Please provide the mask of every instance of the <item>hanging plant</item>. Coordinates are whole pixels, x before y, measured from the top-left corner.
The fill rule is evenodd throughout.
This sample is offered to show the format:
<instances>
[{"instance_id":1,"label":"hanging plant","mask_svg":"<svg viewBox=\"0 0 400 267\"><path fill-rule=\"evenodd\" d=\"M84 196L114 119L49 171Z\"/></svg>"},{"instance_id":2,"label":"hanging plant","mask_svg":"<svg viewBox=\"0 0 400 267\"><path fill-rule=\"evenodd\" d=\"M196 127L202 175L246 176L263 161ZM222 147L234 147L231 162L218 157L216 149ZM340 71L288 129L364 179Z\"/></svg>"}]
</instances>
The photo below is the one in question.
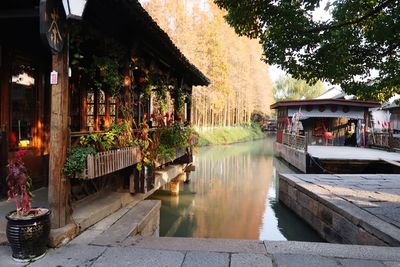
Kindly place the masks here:
<instances>
[{"instance_id":1,"label":"hanging plant","mask_svg":"<svg viewBox=\"0 0 400 267\"><path fill-rule=\"evenodd\" d=\"M117 60L106 56L99 57L97 56L93 56L93 61L91 67L88 72L93 83L94 87L100 90L109 90L110 94L114 96L118 95L123 83L123 77L119 70L119 65Z\"/></svg>"},{"instance_id":2,"label":"hanging plant","mask_svg":"<svg viewBox=\"0 0 400 267\"><path fill-rule=\"evenodd\" d=\"M187 96L185 92L183 87L176 85L175 86L172 91L172 97L174 100L174 109L176 113L181 114L183 110L186 96Z\"/></svg>"}]
</instances>

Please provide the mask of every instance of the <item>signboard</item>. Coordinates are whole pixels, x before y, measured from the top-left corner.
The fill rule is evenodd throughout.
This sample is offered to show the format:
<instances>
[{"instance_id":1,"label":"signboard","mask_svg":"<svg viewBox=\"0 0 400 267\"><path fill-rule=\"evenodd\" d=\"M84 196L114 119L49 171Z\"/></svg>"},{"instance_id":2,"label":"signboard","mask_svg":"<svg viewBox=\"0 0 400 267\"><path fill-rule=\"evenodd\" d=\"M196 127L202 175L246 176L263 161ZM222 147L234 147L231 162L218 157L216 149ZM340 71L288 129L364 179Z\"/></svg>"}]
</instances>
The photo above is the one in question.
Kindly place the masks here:
<instances>
[{"instance_id":1,"label":"signboard","mask_svg":"<svg viewBox=\"0 0 400 267\"><path fill-rule=\"evenodd\" d=\"M58 73L56 71L52 71L50 74L50 84L52 85L56 85L58 82Z\"/></svg>"},{"instance_id":2,"label":"signboard","mask_svg":"<svg viewBox=\"0 0 400 267\"><path fill-rule=\"evenodd\" d=\"M50 48L54 53L58 53L62 51L66 37L65 26L66 19L65 14L61 0L40 0L40 33L43 40Z\"/></svg>"}]
</instances>

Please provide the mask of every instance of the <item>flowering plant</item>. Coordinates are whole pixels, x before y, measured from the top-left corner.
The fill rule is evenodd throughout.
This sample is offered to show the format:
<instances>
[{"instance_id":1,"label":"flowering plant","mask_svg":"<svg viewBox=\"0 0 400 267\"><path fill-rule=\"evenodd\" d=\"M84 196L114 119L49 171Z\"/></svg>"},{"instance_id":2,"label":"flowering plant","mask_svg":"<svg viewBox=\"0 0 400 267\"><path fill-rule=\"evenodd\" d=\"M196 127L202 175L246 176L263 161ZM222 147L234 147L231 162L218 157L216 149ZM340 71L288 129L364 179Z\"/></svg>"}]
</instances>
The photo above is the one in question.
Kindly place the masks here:
<instances>
[{"instance_id":1,"label":"flowering plant","mask_svg":"<svg viewBox=\"0 0 400 267\"><path fill-rule=\"evenodd\" d=\"M16 204L16 216L20 217L28 215L31 211L32 195L31 191L32 181L30 177L29 173L22 159L25 154L26 154L26 150L21 150L16 152L16 157L10 160L7 166L8 175L6 179L7 181L8 190L7 192L8 200L14 200Z\"/></svg>"}]
</instances>

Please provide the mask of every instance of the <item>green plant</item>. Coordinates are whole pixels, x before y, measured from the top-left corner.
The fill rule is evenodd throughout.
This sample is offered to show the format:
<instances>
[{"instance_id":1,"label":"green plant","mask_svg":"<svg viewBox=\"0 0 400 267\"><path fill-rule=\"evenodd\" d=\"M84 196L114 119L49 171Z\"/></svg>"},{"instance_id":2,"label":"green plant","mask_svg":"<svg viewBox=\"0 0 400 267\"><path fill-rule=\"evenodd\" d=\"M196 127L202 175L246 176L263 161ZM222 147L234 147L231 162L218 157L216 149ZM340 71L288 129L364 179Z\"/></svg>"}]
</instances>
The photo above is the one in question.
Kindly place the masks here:
<instances>
[{"instance_id":1,"label":"green plant","mask_svg":"<svg viewBox=\"0 0 400 267\"><path fill-rule=\"evenodd\" d=\"M174 122L171 127L165 128L162 131L160 137L160 143L168 147L177 148L185 148L191 144L189 143L190 139L191 138L193 133L193 129L190 127L185 127L182 123L178 122Z\"/></svg>"},{"instance_id":2,"label":"green plant","mask_svg":"<svg viewBox=\"0 0 400 267\"><path fill-rule=\"evenodd\" d=\"M133 133L131 129L131 125L128 121L124 121L124 122L117 124L112 124L109 129L108 131L114 133L115 135L116 146L119 147L128 147L134 145L134 138Z\"/></svg>"},{"instance_id":3,"label":"green plant","mask_svg":"<svg viewBox=\"0 0 400 267\"><path fill-rule=\"evenodd\" d=\"M93 56L93 61L91 67L88 71L94 86L98 89L106 89L110 91L112 95L118 95L119 90L122 88L123 80L122 76L119 70L119 65L118 60L107 56L97 57L99 56Z\"/></svg>"},{"instance_id":4,"label":"green plant","mask_svg":"<svg viewBox=\"0 0 400 267\"><path fill-rule=\"evenodd\" d=\"M154 147L152 139L149 136L149 126L147 123L147 115L146 112L143 116L143 119L139 126L137 134L136 143L139 147L141 155L141 160L137 165L137 171L141 171L144 166L149 165L153 165L154 167L155 159L155 154L152 152L155 152L151 149Z\"/></svg>"},{"instance_id":5,"label":"green plant","mask_svg":"<svg viewBox=\"0 0 400 267\"><path fill-rule=\"evenodd\" d=\"M75 175L81 175L85 169L87 157L90 155L92 155L96 154L96 150L93 147L90 146L86 147L74 147L69 150L68 157L64 165L63 170L64 174L69 177L71 177Z\"/></svg>"},{"instance_id":6,"label":"green plant","mask_svg":"<svg viewBox=\"0 0 400 267\"><path fill-rule=\"evenodd\" d=\"M186 94L183 87L176 85L173 88L171 95L174 100L174 109L177 114L181 114L183 110L186 96Z\"/></svg>"},{"instance_id":7,"label":"green plant","mask_svg":"<svg viewBox=\"0 0 400 267\"><path fill-rule=\"evenodd\" d=\"M106 131L105 133L99 134L95 133L89 134L85 136L81 136L80 140L80 144L84 147L91 147L100 152L103 151L107 151L113 148L116 142L116 138L118 137L118 133L113 130L114 131Z\"/></svg>"}]
</instances>

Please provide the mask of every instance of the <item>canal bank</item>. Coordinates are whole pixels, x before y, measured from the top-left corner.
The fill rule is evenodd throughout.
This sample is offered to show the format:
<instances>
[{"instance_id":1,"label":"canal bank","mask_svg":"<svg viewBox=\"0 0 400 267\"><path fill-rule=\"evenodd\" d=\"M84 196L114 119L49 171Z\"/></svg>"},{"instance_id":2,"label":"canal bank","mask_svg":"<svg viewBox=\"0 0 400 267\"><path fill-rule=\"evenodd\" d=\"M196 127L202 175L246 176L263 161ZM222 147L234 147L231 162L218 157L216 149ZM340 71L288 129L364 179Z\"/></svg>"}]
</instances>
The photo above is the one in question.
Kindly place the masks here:
<instances>
[{"instance_id":1,"label":"canal bank","mask_svg":"<svg viewBox=\"0 0 400 267\"><path fill-rule=\"evenodd\" d=\"M301 174L280 174L279 199L299 215L325 239L330 242L364 245L395 246L400 247L400 175L379 174L375 175L353 175L343 174L329 175L313 174L307 175Z\"/></svg>"}]
</instances>

